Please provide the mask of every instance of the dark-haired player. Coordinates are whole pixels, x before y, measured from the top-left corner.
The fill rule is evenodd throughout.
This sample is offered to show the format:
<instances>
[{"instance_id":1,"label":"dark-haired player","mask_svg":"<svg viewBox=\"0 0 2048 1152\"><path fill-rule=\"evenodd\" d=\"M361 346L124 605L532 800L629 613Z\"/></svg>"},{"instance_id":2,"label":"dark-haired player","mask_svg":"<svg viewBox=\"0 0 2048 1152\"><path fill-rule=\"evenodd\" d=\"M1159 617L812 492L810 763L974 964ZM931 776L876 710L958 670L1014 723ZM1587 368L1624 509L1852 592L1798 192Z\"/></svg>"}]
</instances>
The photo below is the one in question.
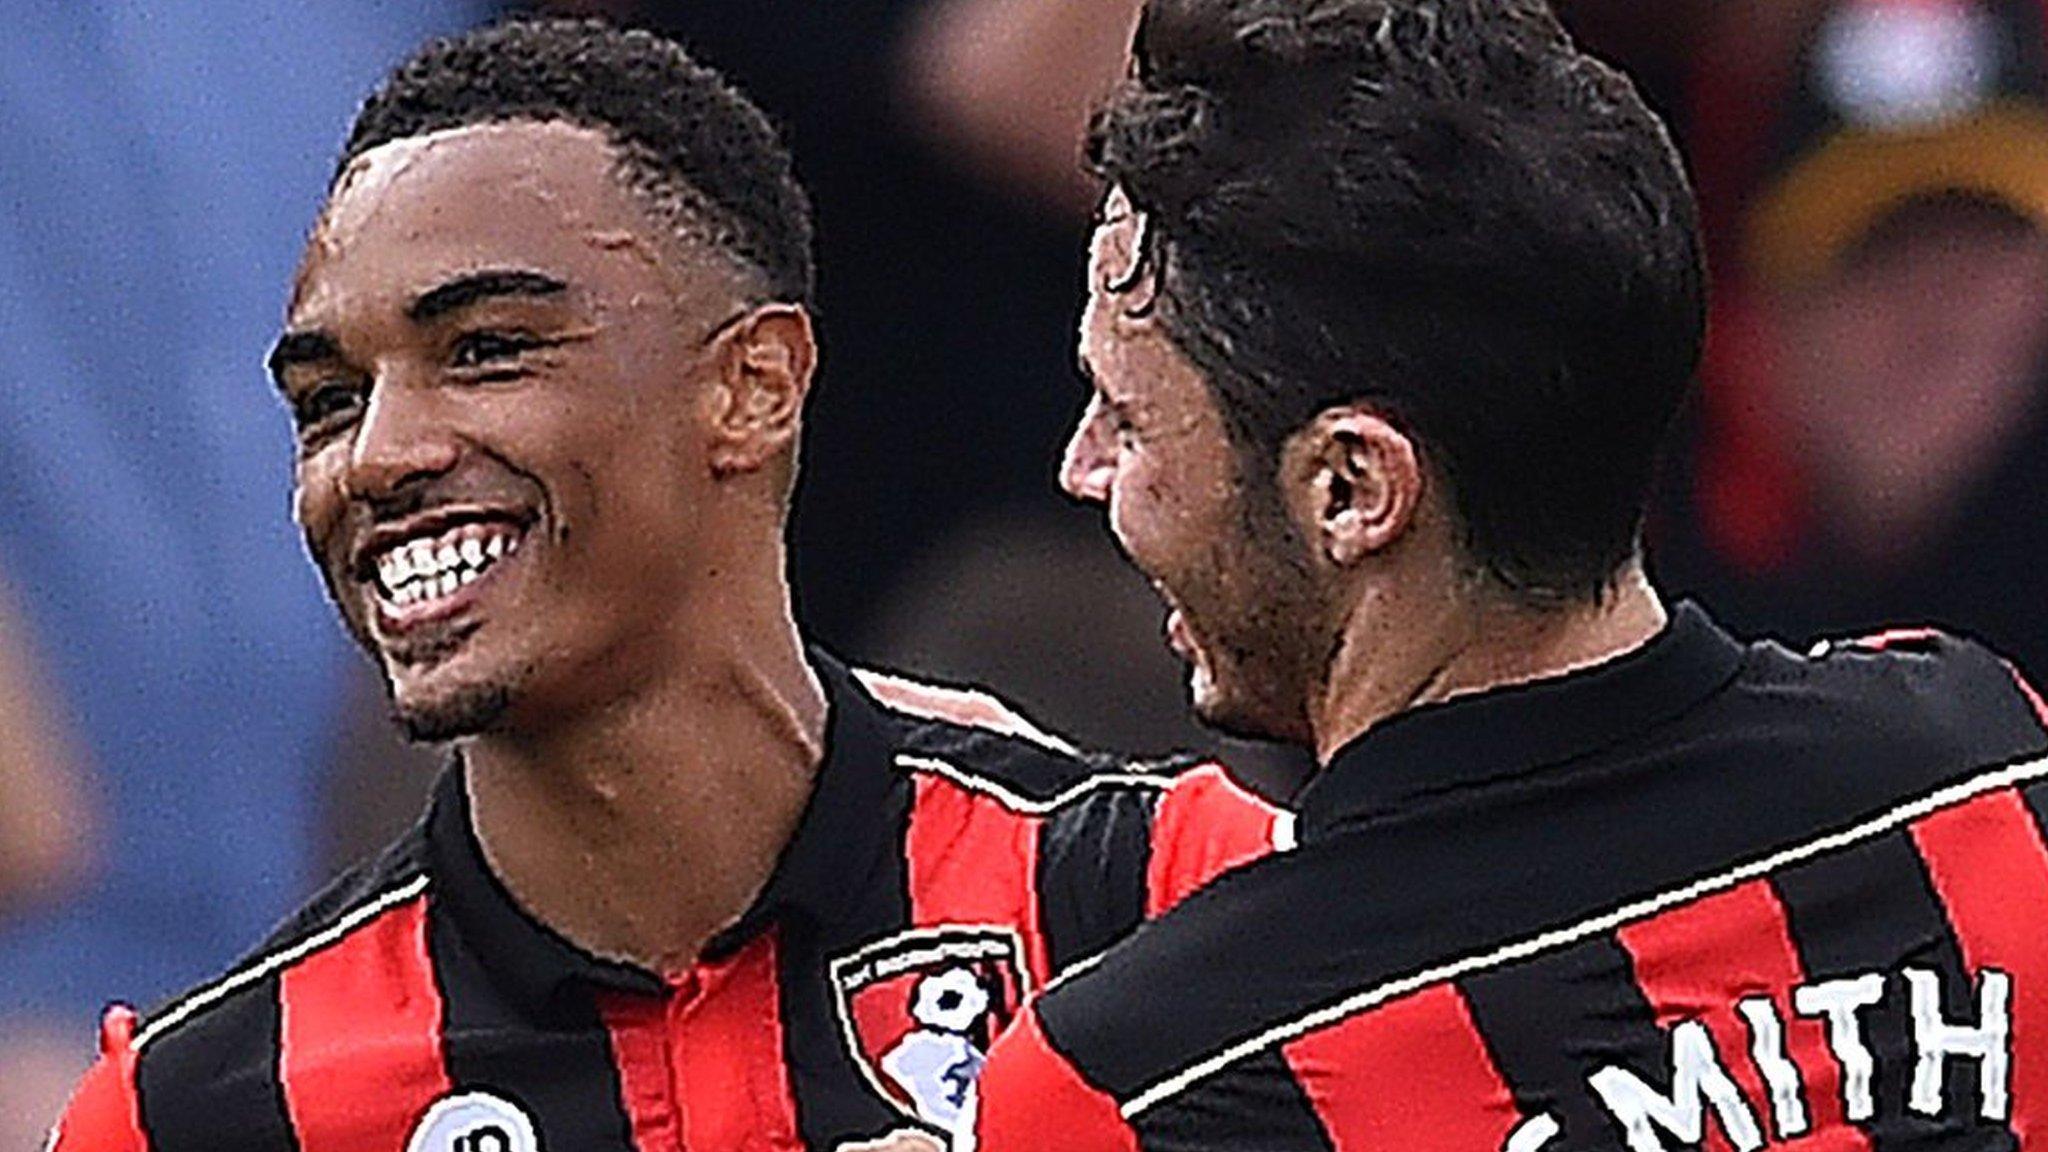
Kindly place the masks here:
<instances>
[{"instance_id":1,"label":"dark-haired player","mask_svg":"<svg viewBox=\"0 0 2048 1152\"><path fill-rule=\"evenodd\" d=\"M1172 641L1192 666L1194 708L1218 726L1312 745L1324 768L1299 801L1299 847L1232 872L1046 993L994 1051L980 1084L979 1149L1477 1152L1612 1148L2007 1149L2048 1145L2048 773L2040 703L1999 658L1974 643L1922 630L1795 650L1733 640L1695 605L1668 607L1644 574L1638 533L1658 447L1701 352L1703 279L1693 197L1665 131L1621 75L1578 52L1541 0L1150 0L1130 81L1095 122L1090 155L1115 190L1096 235L1080 352L1096 393L1068 449L1064 486L1107 510L1112 531L1169 602Z\"/></svg>"},{"instance_id":2,"label":"dark-haired player","mask_svg":"<svg viewBox=\"0 0 2048 1152\"><path fill-rule=\"evenodd\" d=\"M949 1124L989 1041L1026 994L1230 863L1262 853L1285 827L1210 769L1175 776L1105 773L988 700L854 672L805 645L792 621L781 540L812 365L810 216L781 144L755 107L668 41L586 22L508 24L432 45L396 71L360 114L301 268L271 365L298 428L297 516L342 617L385 671L397 716L417 738L453 741L458 755L418 829L321 896L233 972L148 1017L110 1013L99 1062L58 1129L58 1150L348 1152L630 1152L821 1148L910 1126Z\"/></svg>"}]
</instances>

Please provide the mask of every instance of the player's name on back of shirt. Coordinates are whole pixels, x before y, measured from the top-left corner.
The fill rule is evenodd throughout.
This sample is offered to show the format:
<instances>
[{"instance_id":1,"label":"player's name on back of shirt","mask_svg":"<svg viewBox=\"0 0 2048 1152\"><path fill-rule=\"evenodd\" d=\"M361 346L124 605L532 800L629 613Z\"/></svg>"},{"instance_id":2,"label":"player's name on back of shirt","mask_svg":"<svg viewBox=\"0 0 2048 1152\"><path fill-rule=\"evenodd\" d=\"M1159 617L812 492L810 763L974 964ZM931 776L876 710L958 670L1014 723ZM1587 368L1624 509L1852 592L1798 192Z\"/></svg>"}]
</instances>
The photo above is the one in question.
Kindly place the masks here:
<instances>
[{"instance_id":1,"label":"player's name on back of shirt","mask_svg":"<svg viewBox=\"0 0 2048 1152\"><path fill-rule=\"evenodd\" d=\"M990 1057L977 1104L979 1152L1050 1146L1130 1152L1396 1150L1762 1149L2013 1148L2048 1139L2048 743L2038 699L1992 652L1925 631L1797 654L1772 644L1740 645L1688 607L1650 648L1593 671L1409 715L1348 749L1300 800L1298 847L1229 873L1085 969L1055 983Z\"/></svg>"},{"instance_id":2,"label":"player's name on back of shirt","mask_svg":"<svg viewBox=\"0 0 2048 1152\"><path fill-rule=\"evenodd\" d=\"M1787 1141L1813 1132L1814 1120L1807 1101L1829 1087L1809 1081L1785 1045L1788 1022L1773 996L1758 994L1724 1007L1748 1026L1749 1038L1743 1079L1764 1084L1769 1099L1754 1102L1731 1071L1731 1056L1720 1052L1712 1032L1701 1019L1686 1019L1669 1030L1670 1063L1647 1078L1622 1064L1602 1065L1585 1080L1637 1152L1666 1149L1668 1138L1686 1146L1702 1142L1709 1111L1730 1144L1742 1152L1763 1148L1768 1135ZM1951 1060L1977 1066L1979 1118L2002 1123L2010 1118L2012 976L1993 967L1980 973L1975 1020L1949 1020L1944 1007L1943 973L1930 969L1909 968L1796 985L1789 991L1796 1016L1825 1022L1827 1046L1835 1064L1836 1104L1845 1120L1858 1124L1876 1118L1877 1055L1865 1038L1862 1012L1882 1006L1889 989L1904 984L1910 1000L1911 1073L1903 1108L1934 1119L1952 1104L1944 1090ZM1561 1120L1552 1113L1522 1120L1503 1146L1510 1152L1532 1152L1550 1146L1561 1134Z\"/></svg>"}]
</instances>

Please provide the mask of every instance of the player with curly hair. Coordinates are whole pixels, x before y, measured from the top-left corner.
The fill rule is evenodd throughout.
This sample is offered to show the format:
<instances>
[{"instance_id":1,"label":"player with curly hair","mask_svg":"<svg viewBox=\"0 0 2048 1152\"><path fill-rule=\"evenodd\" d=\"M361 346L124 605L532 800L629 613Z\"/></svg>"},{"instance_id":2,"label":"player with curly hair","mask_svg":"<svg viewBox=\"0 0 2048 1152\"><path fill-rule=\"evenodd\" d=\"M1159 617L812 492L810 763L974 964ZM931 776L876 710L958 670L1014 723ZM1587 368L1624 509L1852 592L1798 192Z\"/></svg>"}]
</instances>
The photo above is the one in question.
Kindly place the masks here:
<instances>
[{"instance_id":1,"label":"player with curly hair","mask_svg":"<svg viewBox=\"0 0 2048 1152\"><path fill-rule=\"evenodd\" d=\"M824 1148L908 1126L949 1127L990 1042L1028 993L1226 867L1284 841L1286 822L1210 768L1156 772L1077 753L989 698L853 670L805 641L791 611L783 542L802 414L815 367L809 206L776 133L752 103L670 41L593 22L527 20L432 44L397 70L361 110L303 261L270 366L297 428L296 516L341 617L383 671L396 717L416 739L449 742L454 754L421 823L380 857L348 873L223 978L141 1018L117 1008L104 1025L103 1054L59 1127L59 1151L625 1152Z\"/></svg>"}]
</instances>

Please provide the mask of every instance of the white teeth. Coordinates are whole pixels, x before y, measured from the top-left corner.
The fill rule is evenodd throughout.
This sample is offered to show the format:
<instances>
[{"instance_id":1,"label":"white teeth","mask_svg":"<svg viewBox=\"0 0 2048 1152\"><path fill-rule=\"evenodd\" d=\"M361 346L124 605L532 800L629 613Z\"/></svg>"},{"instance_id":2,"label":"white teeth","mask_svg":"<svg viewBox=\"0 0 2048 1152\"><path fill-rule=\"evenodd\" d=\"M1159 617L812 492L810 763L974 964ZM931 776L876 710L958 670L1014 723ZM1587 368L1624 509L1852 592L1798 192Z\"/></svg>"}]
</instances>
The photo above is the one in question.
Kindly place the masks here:
<instances>
[{"instance_id":1,"label":"white teeth","mask_svg":"<svg viewBox=\"0 0 2048 1152\"><path fill-rule=\"evenodd\" d=\"M497 562L519 550L520 537L496 526L464 524L430 539L413 540L394 547L375 562L377 593L390 606L403 607L445 597L476 581Z\"/></svg>"}]
</instances>

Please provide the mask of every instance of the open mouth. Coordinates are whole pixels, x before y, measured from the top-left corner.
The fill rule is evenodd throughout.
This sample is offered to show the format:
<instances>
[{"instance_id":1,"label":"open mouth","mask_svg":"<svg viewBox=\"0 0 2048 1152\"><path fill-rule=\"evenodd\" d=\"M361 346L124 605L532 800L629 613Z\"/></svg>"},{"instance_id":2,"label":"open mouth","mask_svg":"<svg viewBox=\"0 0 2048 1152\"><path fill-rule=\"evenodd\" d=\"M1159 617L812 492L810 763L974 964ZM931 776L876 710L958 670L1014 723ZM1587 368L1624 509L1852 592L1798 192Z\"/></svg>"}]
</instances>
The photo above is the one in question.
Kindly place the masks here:
<instances>
[{"instance_id":1,"label":"open mouth","mask_svg":"<svg viewBox=\"0 0 2048 1152\"><path fill-rule=\"evenodd\" d=\"M502 519L483 519L433 525L375 546L366 557L369 583L384 623L394 631L454 613L472 595L471 589L519 552L527 533L524 525Z\"/></svg>"}]
</instances>

